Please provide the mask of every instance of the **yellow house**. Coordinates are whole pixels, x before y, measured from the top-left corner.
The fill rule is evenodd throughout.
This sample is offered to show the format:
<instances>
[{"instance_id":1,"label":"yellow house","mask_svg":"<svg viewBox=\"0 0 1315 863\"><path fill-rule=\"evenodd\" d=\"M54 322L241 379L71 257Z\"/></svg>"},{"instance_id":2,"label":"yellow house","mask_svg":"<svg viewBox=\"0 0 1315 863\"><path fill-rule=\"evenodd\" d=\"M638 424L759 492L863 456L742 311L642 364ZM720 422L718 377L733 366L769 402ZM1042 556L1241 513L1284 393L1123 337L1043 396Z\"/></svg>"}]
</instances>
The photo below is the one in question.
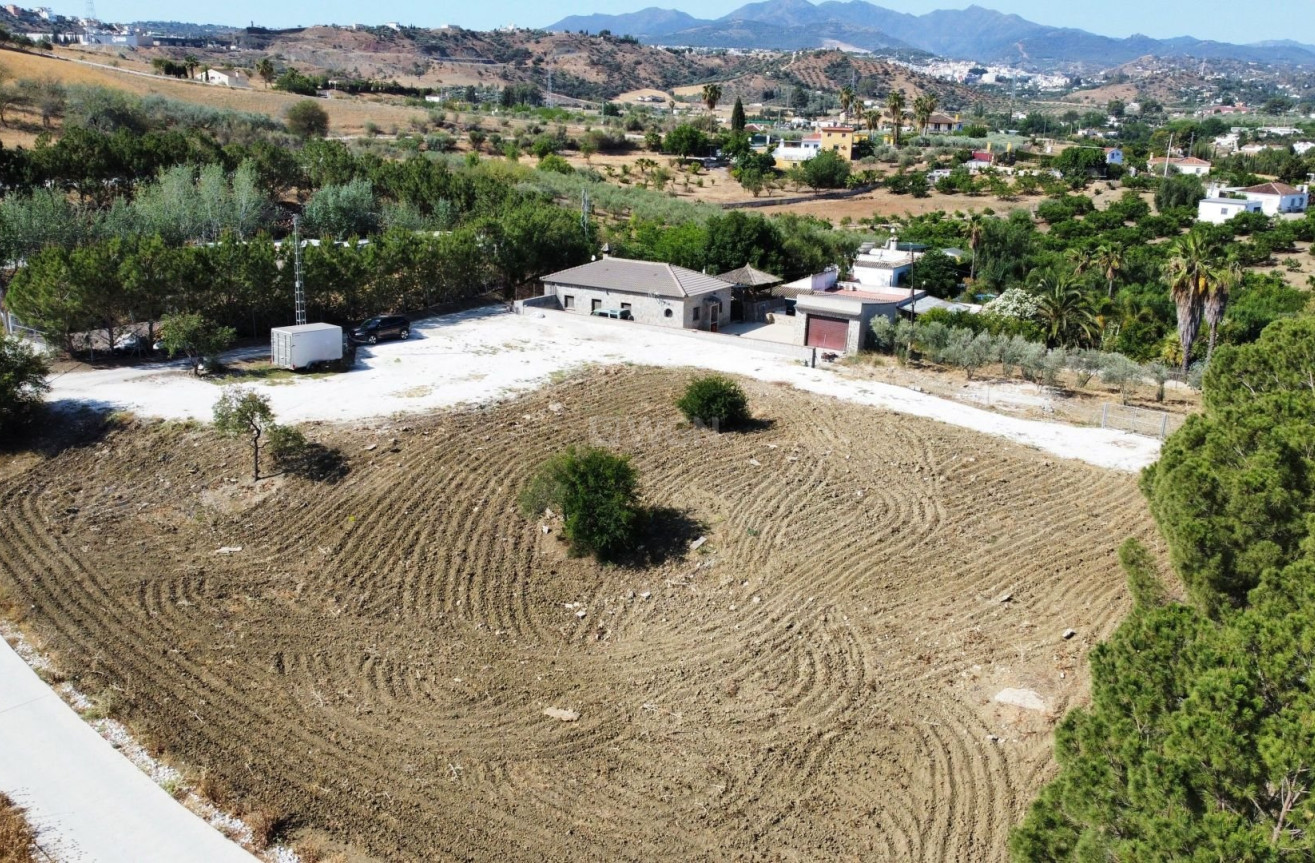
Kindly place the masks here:
<instances>
[{"instance_id":1,"label":"yellow house","mask_svg":"<svg viewBox=\"0 0 1315 863\"><path fill-rule=\"evenodd\" d=\"M848 126L825 126L820 129L822 150L831 150L837 152L847 160L852 160L855 130Z\"/></svg>"}]
</instances>

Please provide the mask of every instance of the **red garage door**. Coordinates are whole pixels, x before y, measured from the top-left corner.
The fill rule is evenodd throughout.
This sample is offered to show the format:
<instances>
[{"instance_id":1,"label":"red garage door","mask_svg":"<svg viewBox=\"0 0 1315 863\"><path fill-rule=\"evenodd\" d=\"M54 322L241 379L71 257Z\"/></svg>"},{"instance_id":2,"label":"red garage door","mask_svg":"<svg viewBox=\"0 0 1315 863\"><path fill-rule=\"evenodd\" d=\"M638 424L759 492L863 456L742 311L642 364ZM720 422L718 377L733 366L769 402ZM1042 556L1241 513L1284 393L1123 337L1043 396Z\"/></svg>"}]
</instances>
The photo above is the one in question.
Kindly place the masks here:
<instances>
[{"instance_id":1,"label":"red garage door","mask_svg":"<svg viewBox=\"0 0 1315 863\"><path fill-rule=\"evenodd\" d=\"M842 351L846 349L849 321L845 319L809 315L807 322L806 339L806 346Z\"/></svg>"}]
</instances>

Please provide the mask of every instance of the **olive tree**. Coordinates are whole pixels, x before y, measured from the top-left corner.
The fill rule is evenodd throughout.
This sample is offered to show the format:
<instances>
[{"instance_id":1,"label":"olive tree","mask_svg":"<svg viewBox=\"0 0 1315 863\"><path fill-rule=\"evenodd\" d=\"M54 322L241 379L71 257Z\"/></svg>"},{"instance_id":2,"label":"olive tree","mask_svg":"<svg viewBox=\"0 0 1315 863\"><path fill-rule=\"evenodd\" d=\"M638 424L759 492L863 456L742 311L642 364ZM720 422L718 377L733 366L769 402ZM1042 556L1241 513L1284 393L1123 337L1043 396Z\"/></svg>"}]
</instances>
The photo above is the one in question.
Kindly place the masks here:
<instances>
[{"instance_id":1,"label":"olive tree","mask_svg":"<svg viewBox=\"0 0 1315 863\"><path fill-rule=\"evenodd\" d=\"M267 397L242 387L232 386L224 389L213 410L213 420L216 430L221 434L228 437L248 436L251 442L253 461L253 481L260 480L260 442L262 435L273 430L276 426L274 415Z\"/></svg>"},{"instance_id":2,"label":"olive tree","mask_svg":"<svg viewBox=\"0 0 1315 863\"><path fill-rule=\"evenodd\" d=\"M203 365L215 364L217 355L231 345L236 336L234 328L218 326L197 313L179 313L164 316L160 322L162 347L171 358L184 353L191 361L194 374L199 374Z\"/></svg>"}]
</instances>

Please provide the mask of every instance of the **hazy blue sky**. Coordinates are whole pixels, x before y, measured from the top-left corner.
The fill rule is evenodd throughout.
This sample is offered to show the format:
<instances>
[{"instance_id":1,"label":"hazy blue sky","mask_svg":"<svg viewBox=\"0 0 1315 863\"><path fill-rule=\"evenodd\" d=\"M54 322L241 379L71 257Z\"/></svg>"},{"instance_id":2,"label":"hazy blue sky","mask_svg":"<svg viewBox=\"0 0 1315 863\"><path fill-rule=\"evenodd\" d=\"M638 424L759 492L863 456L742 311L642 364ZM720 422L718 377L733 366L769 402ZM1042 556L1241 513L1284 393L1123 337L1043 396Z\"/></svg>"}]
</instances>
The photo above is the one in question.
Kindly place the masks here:
<instances>
[{"instance_id":1,"label":"hazy blue sky","mask_svg":"<svg viewBox=\"0 0 1315 863\"><path fill-rule=\"evenodd\" d=\"M297 2L270 3L259 0L232 0L219 4L181 4L167 0L101 0L95 5L99 18L114 21L185 18L206 23L279 26L319 23L383 23L390 20L424 27L450 23L477 30L510 24L527 27L543 27L571 14L631 12L649 5L682 9L697 17L716 18L742 5L742 0L486 0L475 2L400 0ZM1104 2L1058 3L1048 0L986 0L977 4L1048 25L1077 27L1101 34L1120 37L1140 33L1159 38L1184 35L1240 43L1286 38L1315 44L1315 3L1310 0L1110 0ZM964 8L968 3L931 0L873 0L879 5L917 14L940 8ZM55 4L55 10L67 15L82 15L86 5L76 2Z\"/></svg>"}]
</instances>

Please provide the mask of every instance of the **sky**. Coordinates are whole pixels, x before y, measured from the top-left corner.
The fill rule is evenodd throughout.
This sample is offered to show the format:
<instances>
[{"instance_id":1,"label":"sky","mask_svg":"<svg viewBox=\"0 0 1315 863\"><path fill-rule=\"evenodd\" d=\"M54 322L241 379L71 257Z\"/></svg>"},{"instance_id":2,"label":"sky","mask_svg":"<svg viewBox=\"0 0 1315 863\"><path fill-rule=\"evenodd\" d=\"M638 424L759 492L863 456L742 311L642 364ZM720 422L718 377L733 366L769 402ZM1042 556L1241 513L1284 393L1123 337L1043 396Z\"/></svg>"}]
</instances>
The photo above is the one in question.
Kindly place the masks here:
<instances>
[{"instance_id":1,"label":"sky","mask_svg":"<svg viewBox=\"0 0 1315 863\"><path fill-rule=\"evenodd\" d=\"M481 30L512 24L522 27L544 27L572 14L633 12L650 5L681 9L700 18L717 18L743 5L744 0L482 0L478 3L426 2L419 0L374 0L368 4L355 0L289 0L272 6L263 0L230 0L221 4L180 4L171 0L101 0L95 7L98 18L108 21L189 19L204 23L277 27L329 23L381 24L392 21L426 28L449 24ZM1315 45L1315 0L1107 0L1097 3L1056 3L1052 0L981 0L977 5L1019 15L1040 24L1081 28L1102 35L1123 37L1137 33L1159 38L1187 35L1227 42L1246 43L1272 39L1290 39ZM878 5L915 14L946 8L964 8L968 3L931 0L871 0ZM87 6L76 2L51 6L64 15L82 16Z\"/></svg>"}]
</instances>

